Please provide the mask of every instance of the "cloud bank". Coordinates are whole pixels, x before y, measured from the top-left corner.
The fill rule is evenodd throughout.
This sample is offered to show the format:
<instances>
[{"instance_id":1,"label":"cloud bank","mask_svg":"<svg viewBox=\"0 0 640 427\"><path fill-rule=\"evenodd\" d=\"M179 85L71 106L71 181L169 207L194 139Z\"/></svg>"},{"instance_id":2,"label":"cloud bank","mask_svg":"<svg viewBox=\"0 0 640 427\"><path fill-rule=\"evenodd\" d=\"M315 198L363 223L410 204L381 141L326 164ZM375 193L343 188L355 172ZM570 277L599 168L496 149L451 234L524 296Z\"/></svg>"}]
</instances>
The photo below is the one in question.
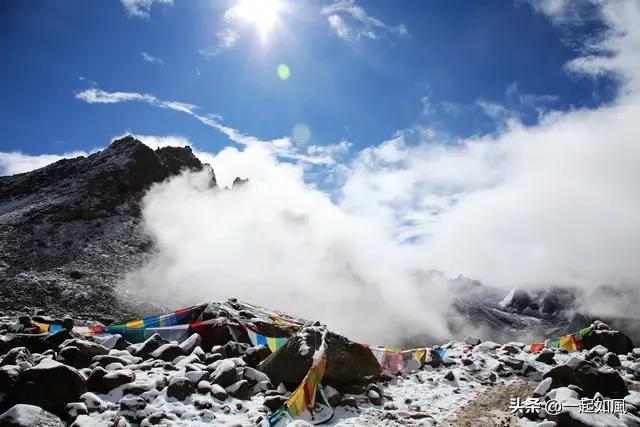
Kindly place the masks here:
<instances>
[{"instance_id":1,"label":"cloud bank","mask_svg":"<svg viewBox=\"0 0 640 427\"><path fill-rule=\"evenodd\" d=\"M451 302L450 284L444 277L428 273L434 268L452 277L462 274L501 287L564 285L591 289L604 284L630 284L636 293L640 271L635 254L640 253L640 194L638 190L640 149L640 87L640 31L633 23L640 20L636 2L602 3L601 18L611 28L600 40L585 47L584 55L568 63L567 71L593 78L604 75L620 78L619 94L612 103L593 109L541 112L539 123L527 127L514 114L496 134L444 142L436 130L416 127L399 132L392 139L358 152L351 161L339 164L339 183L333 198L304 181L307 171L302 161L285 162L257 138L240 147L229 147L209 157L219 179L228 182L236 176L250 177L252 183L238 191L214 192L206 189L206 177L190 173L151 190L145 200L145 223L158 242L158 255L146 268L130 276L131 284L176 296L176 285L185 301L235 296L321 320L359 339L382 342L410 329L446 333L444 321Z\"/></svg>"},{"instance_id":2,"label":"cloud bank","mask_svg":"<svg viewBox=\"0 0 640 427\"><path fill-rule=\"evenodd\" d=\"M592 289L603 284L626 285L637 294L640 271L635 254L640 253L640 190L640 147L640 35L640 6L634 1L597 2L599 17L609 28L600 38L587 41L579 56L564 66L566 71L582 78L616 77L620 84L614 101L596 108L553 111L553 94L530 98L510 87L507 94L523 104L542 105L536 125L525 125L507 107L485 103L477 106L504 123L492 134L457 140L424 126L402 130L386 141L346 157L351 145L345 140L331 146L300 147L288 136L265 141L222 124L220 115L201 114L197 106L134 92L109 92L94 87L75 94L79 100L94 104L138 102L188 115L227 136L235 145L213 152L196 151L200 158L212 164L220 185L228 187L236 176L250 177L251 183L237 191L211 191L205 174L186 174L152 189L144 200L144 219L148 231L158 240L157 252L146 267L130 275L129 284L140 292L149 291L176 304L234 296L326 322L335 329L369 342L392 342L394 337L420 329L446 335L445 320L453 297L448 280L430 271L439 269L451 278L460 274L500 287L564 285ZM556 25L566 25L566 2L547 2L536 10L548 15ZM312 177L322 168L329 168L333 179L330 193L323 191ZM139 137L152 145L168 143L189 144L185 138Z\"/></svg>"},{"instance_id":3,"label":"cloud bank","mask_svg":"<svg viewBox=\"0 0 640 427\"><path fill-rule=\"evenodd\" d=\"M351 41L367 38L373 40L388 36L392 36L409 37L410 35L406 26L401 23L396 26L391 26L368 14L367 11L353 0L335 0L332 3L322 7L321 14L327 17L327 22L334 33L344 40Z\"/></svg>"},{"instance_id":4,"label":"cloud bank","mask_svg":"<svg viewBox=\"0 0 640 427\"><path fill-rule=\"evenodd\" d=\"M152 8L155 4L168 6L173 4L173 0L120 0L125 9L127 13L130 17L135 17L147 19L150 18L150 13Z\"/></svg>"}]
</instances>

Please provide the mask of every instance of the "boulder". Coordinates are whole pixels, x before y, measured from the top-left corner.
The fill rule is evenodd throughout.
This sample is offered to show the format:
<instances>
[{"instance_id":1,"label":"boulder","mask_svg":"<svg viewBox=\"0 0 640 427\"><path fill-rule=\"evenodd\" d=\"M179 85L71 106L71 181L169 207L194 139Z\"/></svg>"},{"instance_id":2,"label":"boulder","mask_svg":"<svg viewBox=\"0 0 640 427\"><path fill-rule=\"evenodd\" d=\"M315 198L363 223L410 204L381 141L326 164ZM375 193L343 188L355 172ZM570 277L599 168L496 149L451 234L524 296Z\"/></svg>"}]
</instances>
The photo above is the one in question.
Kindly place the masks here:
<instances>
[{"instance_id":1,"label":"boulder","mask_svg":"<svg viewBox=\"0 0 640 427\"><path fill-rule=\"evenodd\" d=\"M35 405L59 416L66 416L65 407L68 403L78 401L79 397L88 390L83 377L76 369L48 359L43 359L39 364L22 372L15 388L15 402Z\"/></svg>"},{"instance_id":2,"label":"boulder","mask_svg":"<svg viewBox=\"0 0 640 427\"><path fill-rule=\"evenodd\" d=\"M552 378L546 378L540 382L536 388L533 393L533 397L539 398L547 394L547 393L551 388L553 380Z\"/></svg>"},{"instance_id":3,"label":"boulder","mask_svg":"<svg viewBox=\"0 0 640 427\"><path fill-rule=\"evenodd\" d=\"M250 400L252 392L252 387L247 380L241 380L229 386L224 390L231 396L241 400Z\"/></svg>"},{"instance_id":4,"label":"boulder","mask_svg":"<svg viewBox=\"0 0 640 427\"><path fill-rule=\"evenodd\" d=\"M589 335L582 338L582 347L588 350L600 345L604 347L609 351L618 354L626 354L633 351L634 345L630 338L626 335L618 331L602 330L596 330Z\"/></svg>"},{"instance_id":5,"label":"boulder","mask_svg":"<svg viewBox=\"0 0 640 427\"><path fill-rule=\"evenodd\" d=\"M544 363L548 365L552 365L556 364L555 357L555 353L554 351L547 348L543 348L536 357L535 360L539 362Z\"/></svg>"},{"instance_id":6,"label":"boulder","mask_svg":"<svg viewBox=\"0 0 640 427\"><path fill-rule=\"evenodd\" d=\"M604 364L611 367L616 368L621 366L621 363L619 358L615 353L611 352L608 352L602 359Z\"/></svg>"},{"instance_id":7,"label":"boulder","mask_svg":"<svg viewBox=\"0 0 640 427\"><path fill-rule=\"evenodd\" d=\"M123 370L109 372L101 367L95 367L92 371L88 378L86 383L87 389L93 392L106 393L122 385L135 381L135 373L128 371L121 371Z\"/></svg>"},{"instance_id":8,"label":"boulder","mask_svg":"<svg viewBox=\"0 0 640 427\"><path fill-rule=\"evenodd\" d=\"M245 367L243 371L243 376L242 374L243 379L247 380L252 386L264 381L270 381L267 375L253 368L249 367Z\"/></svg>"},{"instance_id":9,"label":"boulder","mask_svg":"<svg viewBox=\"0 0 640 427\"><path fill-rule=\"evenodd\" d=\"M287 398L283 396L279 395L273 395L265 398L263 404L272 412L274 412L280 408L287 400Z\"/></svg>"},{"instance_id":10,"label":"boulder","mask_svg":"<svg viewBox=\"0 0 640 427\"><path fill-rule=\"evenodd\" d=\"M128 348L131 344L124 339L121 335L117 334L112 334L114 335L109 335L105 337L95 336L93 337L95 342L102 345L110 350L114 349L115 350L124 350Z\"/></svg>"},{"instance_id":11,"label":"boulder","mask_svg":"<svg viewBox=\"0 0 640 427\"><path fill-rule=\"evenodd\" d=\"M65 425L59 417L37 406L26 404L17 404L5 412L0 417L0 426L7 427L63 427Z\"/></svg>"},{"instance_id":12,"label":"boulder","mask_svg":"<svg viewBox=\"0 0 640 427\"><path fill-rule=\"evenodd\" d=\"M548 371L543 377L546 378L552 378L552 384L551 388L555 388L563 386L575 385L581 388L588 397L593 397L597 391L610 398L623 398L628 392L625 382L615 370L607 366L599 367L592 362L580 359L576 357L572 357L565 364L557 366Z\"/></svg>"},{"instance_id":13,"label":"boulder","mask_svg":"<svg viewBox=\"0 0 640 427\"><path fill-rule=\"evenodd\" d=\"M33 359L29 350L25 347L15 347L5 354L3 358L0 361L0 366L13 365L18 365L22 367L29 367L33 364Z\"/></svg>"},{"instance_id":14,"label":"boulder","mask_svg":"<svg viewBox=\"0 0 640 427\"><path fill-rule=\"evenodd\" d=\"M370 389L369 389L367 393L367 396L372 404L377 406L382 405L383 401L381 394L376 390Z\"/></svg>"},{"instance_id":15,"label":"boulder","mask_svg":"<svg viewBox=\"0 0 640 427\"><path fill-rule=\"evenodd\" d=\"M481 343L481 339L477 337L467 336L464 341L465 343L466 344L472 346L476 346L480 344Z\"/></svg>"},{"instance_id":16,"label":"boulder","mask_svg":"<svg viewBox=\"0 0 640 427\"><path fill-rule=\"evenodd\" d=\"M248 344L241 343L230 341L217 350L224 358L240 357L244 355L244 353L248 350L249 346Z\"/></svg>"},{"instance_id":17,"label":"boulder","mask_svg":"<svg viewBox=\"0 0 640 427\"><path fill-rule=\"evenodd\" d=\"M255 368L272 353L270 349L266 346L258 345L253 347L247 348L242 357L249 367Z\"/></svg>"},{"instance_id":18,"label":"boulder","mask_svg":"<svg viewBox=\"0 0 640 427\"><path fill-rule=\"evenodd\" d=\"M166 362L170 362L174 360L178 357L186 354L181 346L177 344L173 343L168 343L162 345L152 352L150 355L153 358L162 360Z\"/></svg>"},{"instance_id":19,"label":"boulder","mask_svg":"<svg viewBox=\"0 0 640 427\"><path fill-rule=\"evenodd\" d=\"M14 365L7 365L0 367L0 411L8 408L15 393L15 385L17 384L20 374L20 369Z\"/></svg>"},{"instance_id":20,"label":"boulder","mask_svg":"<svg viewBox=\"0 0 640 427\"><path fill-rule=\"evenodd\" d=\"M332 387L327 385L328 386L324 386L323 391L324 389L325 396L329 404L333 407L334 407L339 404L340 401L342 396L341 395L336 389Z\"/></svg>"},{"instance_id":21,"label":"boulder","mask_svg":"<svg viewBox=\"0 0 640 427\"><path fill-rule=\"evenodd\" d=\"M60 351L57 360L63 363L79 369L84 368L89 366L94 356L102 355L106 355L109 353L109 349L99 344L87 340L77 339L64 341L60 346Z\"/></svg>"},{"instance_id":22,"label":"boulder","mask_svg":"<svg viewBox=\"0 0 640 427\"><path fill-rule=\"evenodd\" d=\"M236 365L229 359L225 359L219 362L218 366L212 374L211 377L213 383L219 385L223 387L227 387L232 384L236 382L240 379L236 369Z\"/></svg>"},{"instance_id":23,"label":"boulder","mask_svg":"<svg viewBox=\"0 0 640 427\"><path fill-rule=\"evenodd\" d=\"M640 381L640 362L636 362L631 364L626 368L629 373L633 375L635 381Z\"/></svg>"},{"instance_id":24,"label":"boulder","mask_svg":"<svg viewBox=\"0 0 640 427\"><path fill-rule=\"evenodd\" d=\"M201 336L197 333L193 333L184 341L178 346L181 348L183 354L187 355L191 354L194 350L202 344L202 340Z\"/></svg>"},{"instance_id":25,"label":"boulder","mask_svg":"<svg viewBox=\"0 0 640 427\"><path fill-rule=\"evenodd\" d=\"M91 392L87 392L80 396L80 402L84 403L89 411L98 411L102 412L107 410L113 407L114 405L113 403L105 401L93 393Z\"/></svg>"},{"instance_id":26,"label":"boulder","mask_svg":"<svg viewBox=\"0 0 640 427\"><path fill-rule=\"evenodd\" d=\"M151 353L159 348L163 344L168 343L160 335L156 333L143 342L138 344L134 344L128 347L127 349L131 354L142 358L147 359L151 357Z\"/></svg>"},{"instance_id":27,"label":"boulder","mask_svg":"<svg viewBox=\"0 0 640 427\"><path fill-rule=\"evenodd\" d=\"M173 398L183 401L187 397L195 393L195 389L193 385L189 379L185 377L177 376L171 379L167 388L167 396Z\"/></svg>"},{"instance_id":28,"label":"boulder","mask_svg":"<svg viewBox=\"0 0 640 427\"><path fill-rule=\"evenodd\" d=\"M119 401L120 409L124 411L129 411L134 412L139 410L143 410L147 405L147 403L142 397L138 396L131 396L123 398Z\"/></svg>"},{"instance_id":29,"label":"boulder","mask_svg":"<svg viewBox=\"0 0 640 427\"><path fill-rule=\"evenodd\" d=\"M217 384L212 384L210 388L210 392L212 396L219 400L223 401L227 399L228 395L228 394L224 388Z\"/></svg>"},{"instance_id":30,"label":"boulder","mask_svg":"<svg viewBox=\"0 0 640 427\"><path fill-rule=\"evenodd\" d=\"M282 348L268 357L258 366L259 370L267 374L273 384L284 383L288 388L293 389L298 386L310 368L314 352L321 345L324 328L315 326L304 328L295 335L289 338ZM379 364L369 349L359 344L350 341L344 337L331 332L326 333L327 345L326 355L327 363L323 384L338 386L356 383L369 376L377 375L381 372Z\"/></svg>"},{"instance_id":31,"label":"boulder","mask_svg":"<svg viewBox=\"0 0 640 427\"><path fill-rule=\"evenodd\" d=\"M72 331L74 326L74 320L71 318L64 318L61 324L62 329L69 331Z\"/></svg>"},{"instance_id":32,"label":"boulder","mask_svg":"<svg viewBox=\"0 0 640 427\"><path fill-rule=\"evenodd\" d=\"M82 402L73 402L66 405L65 410L67 417L67 421L73 421L79 416L88 414L88 409L86 405Z\"/></svg>"}]
</instances>

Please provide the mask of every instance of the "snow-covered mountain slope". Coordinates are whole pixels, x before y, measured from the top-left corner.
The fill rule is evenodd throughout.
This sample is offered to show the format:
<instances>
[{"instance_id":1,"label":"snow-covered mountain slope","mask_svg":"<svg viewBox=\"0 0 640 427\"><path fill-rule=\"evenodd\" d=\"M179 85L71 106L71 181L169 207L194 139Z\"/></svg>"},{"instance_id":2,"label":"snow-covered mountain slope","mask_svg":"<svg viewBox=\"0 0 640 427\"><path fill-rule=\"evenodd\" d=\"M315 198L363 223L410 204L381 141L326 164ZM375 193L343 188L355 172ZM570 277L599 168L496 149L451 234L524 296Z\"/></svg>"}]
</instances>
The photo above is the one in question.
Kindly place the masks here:
<instances>
[{"instance_id":1,"label":"snow-covered mountain slope","mask_svg":"<svg viewBox=\"0 0 640 427\"><path fill-rule=\"evenodd\" d=\"M32 172L0 178L0 310L21 310L23 306L46 308L50 312L71 313L77 317L88 316L94 318L102 316L117 318L140 312L142 308L139 303L132 307L126 300L116 298L115 287L126 271L140 264L154 244L143 231L140 222L140 201L146 189L186 169L200 171L206 168L211 175L211 185L216 186L213 170L199 161L188 147L181 148L169 147L153 150L129 135L113 142L107 149L84 158L65 159Z\"/></svg>"}]
</instances>

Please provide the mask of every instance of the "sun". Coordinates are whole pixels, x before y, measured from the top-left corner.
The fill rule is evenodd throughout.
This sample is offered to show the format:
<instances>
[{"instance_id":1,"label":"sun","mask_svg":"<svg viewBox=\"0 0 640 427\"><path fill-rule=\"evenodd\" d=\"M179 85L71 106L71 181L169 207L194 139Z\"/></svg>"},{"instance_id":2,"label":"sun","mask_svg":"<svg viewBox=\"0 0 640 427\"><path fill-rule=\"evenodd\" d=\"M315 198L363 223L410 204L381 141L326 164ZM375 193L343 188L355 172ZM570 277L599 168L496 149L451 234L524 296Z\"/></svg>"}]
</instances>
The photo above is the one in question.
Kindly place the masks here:
<instances>
[{"instance_id":1,"label":"sun","mask_svg":"<svg viewBox=\"0 0 640 427\"><path fill-rule=\"evenodd\" d=\"M234 18L250 23L255 25L257 30L263 38L267 37L269 33L271 33L278 23L282 9L282 4L280 0L242 0L233 7L230 11Z\"/></svg>"}]
</instances>

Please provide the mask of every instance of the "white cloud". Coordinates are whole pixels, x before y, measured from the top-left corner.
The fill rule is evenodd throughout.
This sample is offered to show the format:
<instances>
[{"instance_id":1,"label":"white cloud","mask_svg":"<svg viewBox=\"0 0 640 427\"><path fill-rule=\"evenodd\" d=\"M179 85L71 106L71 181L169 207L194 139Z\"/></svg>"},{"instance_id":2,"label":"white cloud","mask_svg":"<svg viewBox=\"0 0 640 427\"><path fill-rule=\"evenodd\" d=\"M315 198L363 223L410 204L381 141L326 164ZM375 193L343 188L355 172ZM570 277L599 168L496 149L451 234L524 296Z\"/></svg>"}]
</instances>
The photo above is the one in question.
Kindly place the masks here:
<instances>
[{"instance_id":1,"label":"white cloud","mask_svg":"<svg viewBox=\"0 0 640 427\"><path fill-rule=\"evenodd\" d=\"M173 0L120 0L125 9L130 17L149 18L151 9L154 4L165 5L173 5Z\"/></svg>"},{"instance_id":2,"label":"white cloud","mask_svg":"<svg viewBox=\"0 0 640 427\"><path fill-rule=\"evenodd\" d=\"M141 54L142 59L146 62L153 63L161 65L164 65L164 61L160 58L151 55L146 52L142 51Z\"/></svg>"},{"instance_id":3,"label":"white cloud","mask_svg":"<svg viewBox=\"0 0 640 427\"><path fill-rule=\"evenodd\" d=\"M336 0L330 4L322 7L321 13L326 16L331 29L340 37L346 40L356 40L362 38L377 39L383 36L394 35L405 37L411 36L406 26L401 23L396 26L391 26L386 24L380 20L369 15L364 8L356 4L354 0ZM348 18L349 22L345 19Z\"/></svg>"},{"instance_id":4,"label":"white cloud","mask_svg":"<svg viewBox=\"0 0 640 427\"><path fill-rule=\"evenodd\" d=\"M0 152L0 176L13 175L27 172L38 169L63 159L89 155L98 150L93 150L91 153L83 151L74 151L61 154L51 154L29 155L18 151L10 152Z\"/></svg>"},{"instance_id":5,"label":"white cloud","mask_svg":"<svg viewBox=\"0 0 640 427\"><path fill-rule=\"evenodd\" d=\"M478 104L486 113L498 119L509 116L509 124L496 134L434 146L433 138L419 145L408 145L402 136L362 152L352 166L344 188L342 206L350 211L363 212L369 216L385 215L401 231L400 238L416 237L423 242L425 263L454 275L459 273L504 286L535 284L568 284L587 287L608 283L637 283L640 268L633 258L640 249L640 222L634 213L640 208L637 186L640 176L637 161L640 157L640 129L635 118L640 116L640 31L635 23L640 19L637 2L603 2L603 16L612 29L585 58L570 62L573 71L595 75L618 75L622 84L619 96L613 103L596 108L542 113L539 125L527 127L518 122L516 116L501 105L484 102Z\"/></svg>"},{"instance_id":6,"label":"white cloud","mask_svg":"<svg viewBox=\"0 0 640 427\"><path fill-rule=\"evenodd\" d=\"M198 106L183 102L162 100L153 95L134 92L110 92L94 87L76 93L75 98L91 104L111 104L129 102L142 102L158 108L167 109L186 114L192 117L205 125L217 130L226 136L234 143L246 146L255 145L262 145L266 147L278 157L301 162L305 162L314 165L322 164L329 165L335 164L335 160L328 157L332 155L342 155L344 147L348 148L344 141L337 144L340 149L333 149L331 145L327 145L316 153L317 146L302 147L293 143L290 137L286 136L265 141L254 136L248 135L238 130L221 123L222 117L217 114L204 114L198 113Z\"/></svg>"},{"instance_id":7,"label":"white cloud","mask_svg":"<svg viewBox=\"0 0 640 427\"><path fill-rule=\"evenodd\" d=\"M353 36L347 25L343 19L338 15L329 15L327 18L330 26L337 35L342 38L346 40L352 40Z\"/></svg>"},{"instance_id":8,"label":"white cloud","mask_svg":"<svg viewBox=\"0 0 640 427\"><path fill-rule=\"evenodd\" d=\"M515 120L495 134L438 144L438 133L428 129L415 132L423 141L410 145L405 131L377 146L363 149L352 162L339 165L344 181L338 202L305 181L304 163L283 161L269 145L254 143L241 148L230 147L210 156L218 178L227 183L238 175L252 180L242 191L216 193L206 190L206 176L189 173L151 191L145 201L145 222L159 243L158 257L130 278L134 284L174 298L178 294L189 302L232 295L323 321L355 338L384 343L417 330L442 332L452 294L450 282L425 272L437 268L452 276L462 274L504 287L535 285L573 285L588 288L605 283L638 283L640 243L639 196L640 116L640 32L634 24L640 20L640 11L631 1L603 3L603 14L613 31L600 44L606 53L604 59L590 53L587 60L596 65L575 68L584 74L617 73L623 85L615 102L592 109L544 112L539 123L528 127ZM486 110L499 116L510 112L487 104ZM290 141L284 138L278 145L283 152L290 150ZM190 287L176 291L176 284L191 283Z\"/></svg>"},{"instance_id":9,"label":"white cloud","mask_svg":"<svg viewBox=\"0 0 640 427\"><path fill-rule=\"evenodd\" d=\"M205 49L200 49L199 53L204 56L217 56L224 51L230 49L235 45L239 38L239 33L234 29L226 27L217 32L216 36L218 40L214 46L209 47Z\"/></svg>"}]
</instances>

